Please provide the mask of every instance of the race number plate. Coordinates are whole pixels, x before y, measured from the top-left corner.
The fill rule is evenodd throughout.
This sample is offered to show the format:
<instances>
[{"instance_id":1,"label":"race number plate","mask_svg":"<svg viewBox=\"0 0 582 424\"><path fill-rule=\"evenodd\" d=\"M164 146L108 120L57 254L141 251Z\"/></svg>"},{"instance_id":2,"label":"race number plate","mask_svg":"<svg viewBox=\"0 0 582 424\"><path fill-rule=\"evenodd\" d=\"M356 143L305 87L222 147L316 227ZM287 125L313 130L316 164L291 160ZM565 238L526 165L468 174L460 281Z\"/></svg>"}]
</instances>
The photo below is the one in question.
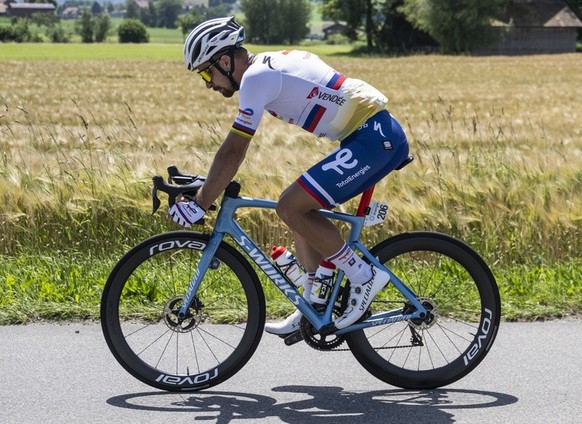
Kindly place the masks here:
<instances>
[{"instance_id":1,"label":"race number plate","mask_svg":"<svg viewBox=\"0 0 582 424\"><path fill-rule=\"evenodd\" d=\"M379 224L385 221L389 208L387 204L377 202L372 200L369 206L369 211L366 216L364 222L364 226L370 226L374 225Z\"/></svg>"}]
</instances>

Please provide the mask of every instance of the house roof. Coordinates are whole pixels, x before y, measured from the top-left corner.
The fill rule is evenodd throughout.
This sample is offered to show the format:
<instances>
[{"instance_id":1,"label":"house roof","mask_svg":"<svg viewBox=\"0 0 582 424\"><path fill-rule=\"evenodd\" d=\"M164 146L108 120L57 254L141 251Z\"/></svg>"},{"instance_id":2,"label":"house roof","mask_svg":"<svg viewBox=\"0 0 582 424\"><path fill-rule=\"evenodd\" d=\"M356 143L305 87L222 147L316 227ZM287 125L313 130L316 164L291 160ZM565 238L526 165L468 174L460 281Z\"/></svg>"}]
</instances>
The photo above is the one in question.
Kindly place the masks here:
<instances>
[{"instance_id":1,"label":"house roof","mask_svg":"<svg viewBox=\"0 0 582 424\"><path fill-rule=\"evenodd\" d=\"M559 0L512 0L508 2L505 13L498 19L505 25L512 25L516 27L582 27L582 21L567 1Z\"/></svg>"},{"instance_id":2,"label":"house roof","mask_svg":"<svg viewBox=\"0 0 582 424\"><path fill-rule=\"evenodd\" d=\"M322 31L327 31L331 29L336 29L341 28L341 29L345 28L346 24L341 22L336 22L332 23L324 24L322 27Z\"/></svg>"}]
</instances>

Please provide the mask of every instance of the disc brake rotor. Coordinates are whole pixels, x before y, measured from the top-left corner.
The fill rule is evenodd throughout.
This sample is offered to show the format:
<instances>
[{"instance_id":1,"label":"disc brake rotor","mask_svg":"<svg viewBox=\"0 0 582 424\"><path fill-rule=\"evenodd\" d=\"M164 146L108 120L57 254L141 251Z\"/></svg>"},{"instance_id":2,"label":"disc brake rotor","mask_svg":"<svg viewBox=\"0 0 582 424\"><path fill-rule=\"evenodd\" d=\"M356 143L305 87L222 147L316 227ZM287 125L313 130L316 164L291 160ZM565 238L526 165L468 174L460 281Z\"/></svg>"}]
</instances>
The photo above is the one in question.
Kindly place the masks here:
<instances>
[{"instance_id":1,"label":"disc brake rotor","mask_svg":"<svg viewBox=\"0 0 582 424\"><path fill-rule=\"evenodd\" d=\"M427 316L423 319L419 318L410 320L409 325L414 328L420 330L425 330L430 328L436 324L440 315L439 314L438 307L433 299L423 297L417 298L421 304L426 308L427 312Z\"/></svg>"},{"instance_id":2,"label":"disc brake rotor","mask_svg":"<svg viewBox=\"0 0 582 424\"><path fill-rule=\"evenodd\" d=\"M201 312L200 310L203 305L198 298L195 298L192 307L188 309L187 313L184 319L180 319L178 316L179 311L183 303L183 297L178 296L169 300L165 306L163 314L164 321L168 328L175 332L184 333L188 332L195 328L201 322Z\"/></svg>"}]
</instances>

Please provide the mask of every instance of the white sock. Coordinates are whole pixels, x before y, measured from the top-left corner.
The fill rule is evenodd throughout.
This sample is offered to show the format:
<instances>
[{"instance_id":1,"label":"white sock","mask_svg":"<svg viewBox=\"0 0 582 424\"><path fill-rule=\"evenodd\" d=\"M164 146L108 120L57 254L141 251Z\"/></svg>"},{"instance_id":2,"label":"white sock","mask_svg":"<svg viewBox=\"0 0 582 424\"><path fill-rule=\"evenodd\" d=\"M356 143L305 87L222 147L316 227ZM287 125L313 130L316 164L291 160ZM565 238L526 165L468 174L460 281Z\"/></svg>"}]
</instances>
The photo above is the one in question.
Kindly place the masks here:
<instances>
[{"instance_id":1,"label":"white sock","mask_svg":"<svg viewBox=\"0 0 582 424\"><path fill-rule=\"evenodd\" d=\"M352 284L360 285L370 280L372 274L370 265L360 258L345 242L341 249L335 254L327 259L344 272L346 276Z\"/></svg>"},{"instance_id":2,"label":"white sock","mask_svg":"<svg viewBox=\"0 0 582 424\"><path fill-rule=\"evenodd\" d=\"M309 272L308 275L308 279L305 280L303 284L303 290L304 288L303 297L306 299L310 302L310 298L315 278L315 272Z\"/></svg>"}]
</instances>

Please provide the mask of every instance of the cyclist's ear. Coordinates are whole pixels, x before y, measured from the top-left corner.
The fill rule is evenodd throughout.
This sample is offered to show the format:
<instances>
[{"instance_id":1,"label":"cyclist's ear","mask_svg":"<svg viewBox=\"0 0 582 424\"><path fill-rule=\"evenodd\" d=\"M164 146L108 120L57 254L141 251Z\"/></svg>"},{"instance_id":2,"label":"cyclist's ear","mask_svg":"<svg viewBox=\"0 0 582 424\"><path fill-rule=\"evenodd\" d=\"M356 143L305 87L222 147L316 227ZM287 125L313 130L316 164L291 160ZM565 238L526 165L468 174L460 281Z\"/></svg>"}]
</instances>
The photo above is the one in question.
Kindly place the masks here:
<instances>
[{"instance_id":1,"label":"cyclist's ear","mask_svg":"<svg viewBox=\"0 0 582 424\"><path fill-rule=\"evenodd\" d=\"M232 70L231 58L229 55L223 54L220 59L220 62L222 67L224 71L228 72Z\"/></svg>"}]
</instances>

